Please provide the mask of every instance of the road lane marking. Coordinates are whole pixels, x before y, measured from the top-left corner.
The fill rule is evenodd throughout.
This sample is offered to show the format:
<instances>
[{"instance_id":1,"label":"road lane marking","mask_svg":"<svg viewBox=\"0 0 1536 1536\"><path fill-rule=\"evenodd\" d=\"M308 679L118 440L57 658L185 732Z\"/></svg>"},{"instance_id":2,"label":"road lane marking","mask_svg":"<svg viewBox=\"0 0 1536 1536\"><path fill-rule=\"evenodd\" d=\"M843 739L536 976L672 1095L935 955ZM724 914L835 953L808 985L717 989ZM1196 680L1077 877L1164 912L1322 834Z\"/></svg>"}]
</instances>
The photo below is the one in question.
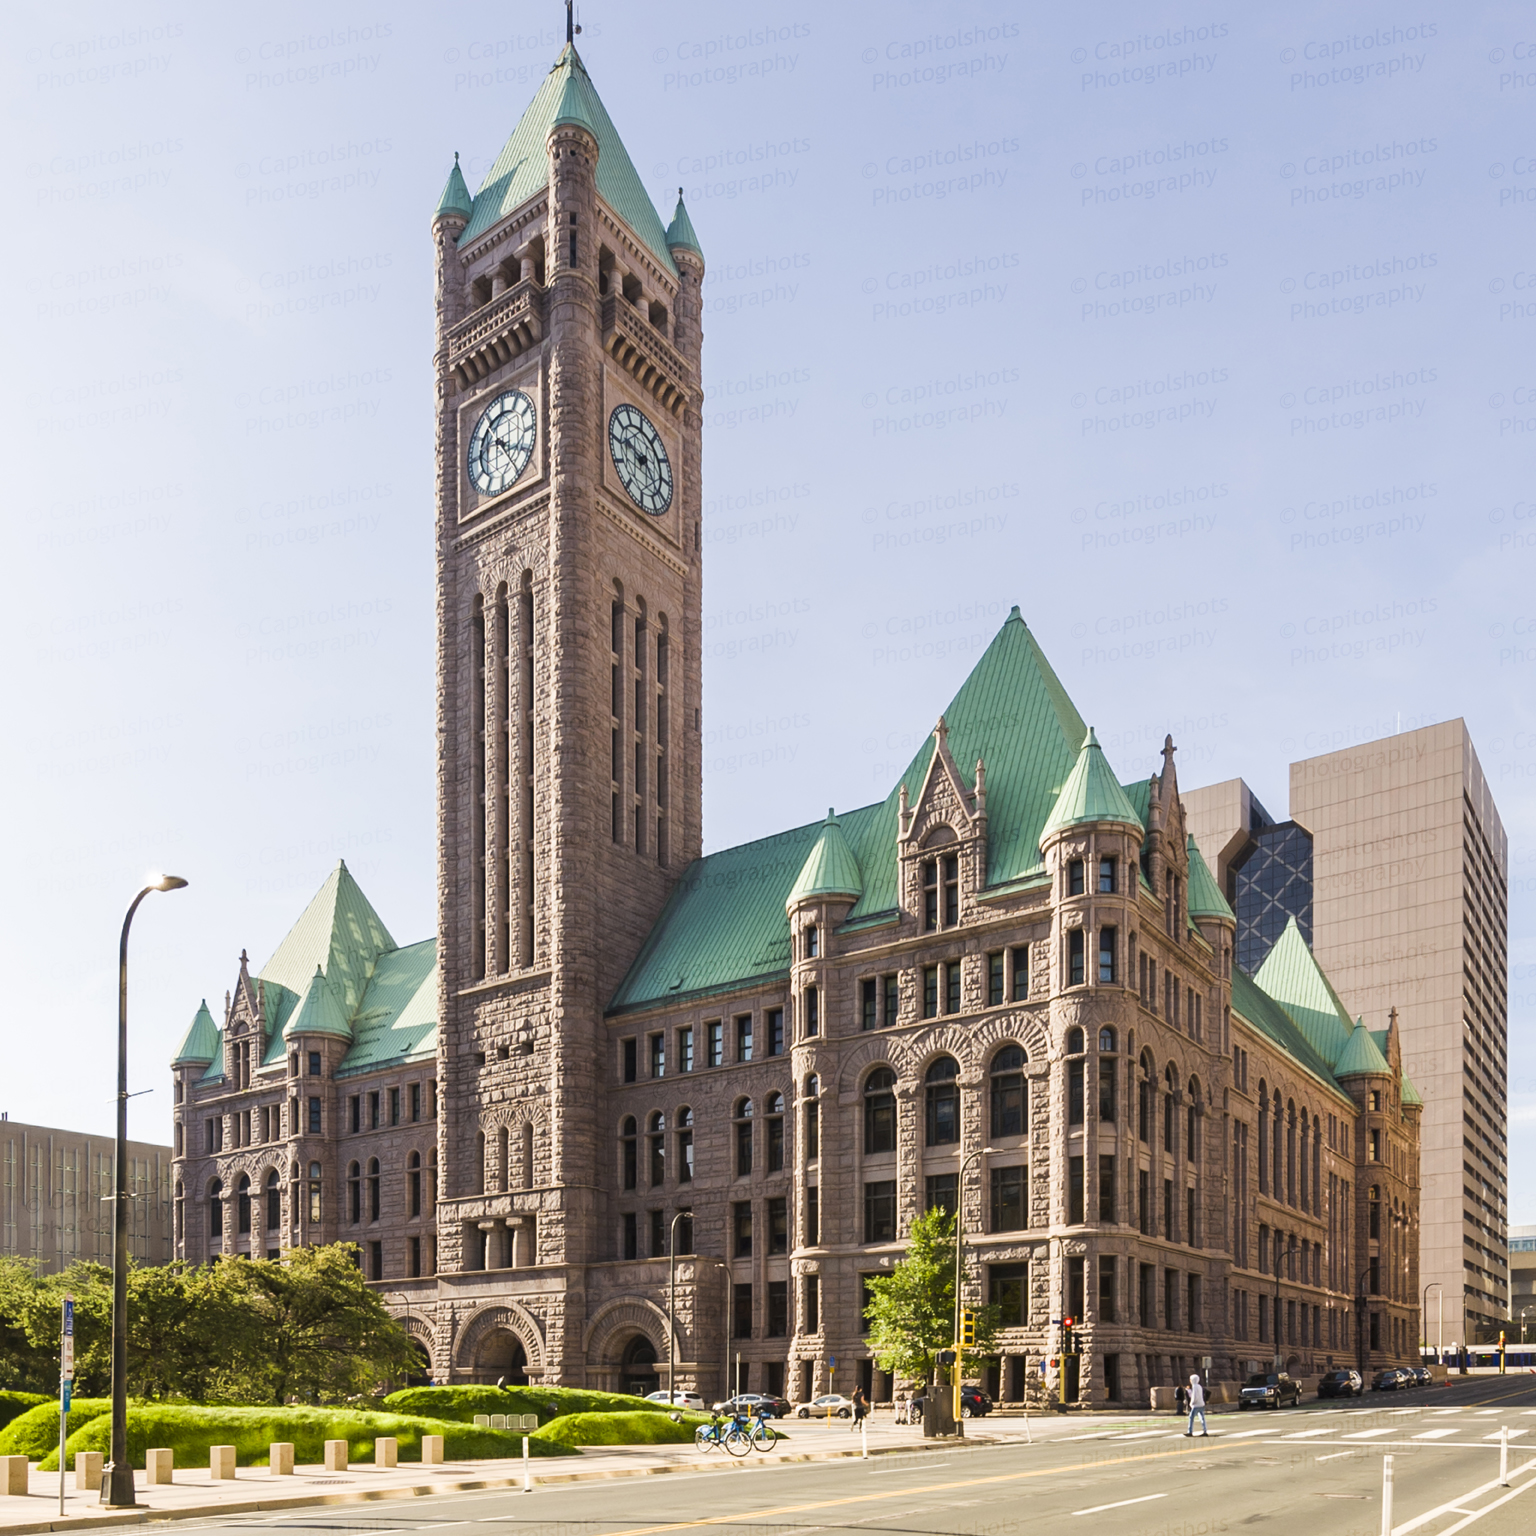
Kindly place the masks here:
<instances>
[{"instance_id":1,"label":"road lane marking","mask_svg":"<svg viewBox=\"0 0 1536 1536\"><path fill-rule=\"evenodd\" d=\"M1467 1513L1465 1518L1448 1528L1441 1536L1453 1536L1480 1517L1498 1508L1536 1485L1536 1481L1530 1481L1517 1488L1512 1488L1507 1494L1480 1510Z\"/></svg>"},{"instance_id":2,"label":"road lane marking","mask_svg":"<svg viewBox=\"0 0 1536 1536\"><path fill-rule=\"evenodd\" d=\"M1391 1428L1377 1428L1359 1432L1355 1432L1342 1437L1348 1441L1365 1440L1393 1434L1395 1430Z\"/></svg>"},{"instance_id":3,"label":"road lane marking","mask_svg":"<svg viewBox=\"0 0 1536 1536\"><path fill-rule=\"evenodd\" d=\"M1448 1437L1457 1432L1454 1428L1443 1428L1428 1431L1414 1436L1413 1439L1417 1441L1431 1441Z\"/></svg>"},{"instance_id":4,"label":"road lane marking","mask_svg":"<svg viewBox=\"0 0 1536 1536\"><path fill-rule=\"evenodd\" d=\"M1331 1454L1327 1456L1318 1457L1316 1462L1320 1463L1347 1456L1352 1456L1358 1454L1358 1452L1351 1450Z\"/></svg>"},{"instance_id":5,"label":"road lane marking","mask_svg":"<svg viewBox=\"0 0 1536 1536\"><path fill-rule=\"evenodd\" d=\"M1166 1494L1159 1493L1101 1505L1070 1512L1073 1516L1093 1514L1117 1508L1124 1507L1167 1497Z\"/></svg>"},{"instance_id":6,"label":"road lane marking","mask_svg":"<svg viewBox=\"0 0 1536 1536\"><path fill-rule=\"evenodd\" d=\"M1124 1441L1142 1440L1156 1437L1166 1437L1170 1432L1161 1429L1128 1434L1112 1436L1113 1440Z\"/></svg>"},{"instance_id":7,"label":"road lane marking","mask_svg":"<svg viewBox=\"0 0 1536 1536\"><path fill-rule=\"evenodd\" d=\"M1333 1434L1334 1430L1330 1427L1307 1430L1284 1436L1284 1440L1293 1441Z\"/></svg>"},{"instance_id":8,"label":"road lane marking","mask_svg":"<svg viewBox=\"0 0 1536 1536\"><path fill-rule=\"evenodd\" d=\"M1399 1526L1394 1526L1391 1536L1404 1536L1454 1510L1456 1506L1477 1498L1499 1486L1497 1477L1452 1499ZM1536 1460L1531 1460L1510 1471L1512 1480L1536 1469ZM1472 1516L1439 1535L1448 1536L1477 1516ZM1513 1491L1519 1492L1536 1484L1536 1478ZM1497 1506L1489 1505L1482 1514Z\"/></svg>"}]
</instances>

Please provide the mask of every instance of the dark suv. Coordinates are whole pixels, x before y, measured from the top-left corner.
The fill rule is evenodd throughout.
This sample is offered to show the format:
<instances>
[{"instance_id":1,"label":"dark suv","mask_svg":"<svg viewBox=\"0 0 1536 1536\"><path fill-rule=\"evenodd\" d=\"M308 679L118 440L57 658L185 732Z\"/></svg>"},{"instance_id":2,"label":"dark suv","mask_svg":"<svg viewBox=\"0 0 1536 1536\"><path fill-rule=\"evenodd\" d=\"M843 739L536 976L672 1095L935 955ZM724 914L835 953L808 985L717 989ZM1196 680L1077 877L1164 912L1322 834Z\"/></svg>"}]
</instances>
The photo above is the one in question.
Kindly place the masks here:
<instances>
[{"instance_id":1,"label":"dark suv","mask_svg":"<svg viewBox=\"0 0 1536 1536\"><path fill-rule=\"evenodd\" d=\"M1301 1402L1302 1390L1300 1384L1283 1372L1277 1372L1252 1374L1240 1390L1239 1409L1268 1408L1277 1410L1289 1405L1296 1406Z\"/></svg>"},{"instance_id":2,"label":"dark suv","mask_svg":"<svg viewBox=\"0 0 1536 1536\"><path fill-rule=\"evenodd\" d=\"M1362 1377L1353 1369L1338 1369L1325 1374L1319 1381L1318 1398L1359 1397L1365 1390Z\"/></svg>"},{"instance_id":3,"label":"dark suv","mask_svg":"<svg viewBox=\"0 0 1536 1536\"><path fill-rule=\"evenodd\" d=\"M1372 1384L1372 1391L1389 1391L1406 1390L1415 1384L1409 1372L1396 1368L1387 1368L1379 1371Z\"/></svg>"},{"instance_id":4,"label":"dark suv","mask_svg":"<svg viewBox=\"0 0 1536 1536\"><path fill-rule=\"evenodd\" d=\"M989 1395L977 1386L963 1385L961 1389L961 1413L963 1418L975 1418L984 1416L993 1410L994 1404Z\"/></svg>"}]
</instances>

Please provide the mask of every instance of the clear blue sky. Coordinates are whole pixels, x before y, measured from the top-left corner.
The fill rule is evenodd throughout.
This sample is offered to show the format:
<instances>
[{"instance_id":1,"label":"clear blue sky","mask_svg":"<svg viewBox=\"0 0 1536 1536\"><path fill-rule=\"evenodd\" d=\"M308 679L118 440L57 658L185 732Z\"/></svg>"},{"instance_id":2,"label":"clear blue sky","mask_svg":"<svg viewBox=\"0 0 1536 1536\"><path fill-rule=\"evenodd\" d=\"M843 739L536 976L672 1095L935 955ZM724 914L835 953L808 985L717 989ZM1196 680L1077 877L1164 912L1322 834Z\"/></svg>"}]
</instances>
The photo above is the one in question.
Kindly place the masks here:
<instances>
[{"instance_id":1,"label":"clear blue sky","mask_svg":"<svg viewBox=\"0 0 1536 1536\"><path fill-rule=\"evenodd\" d=\"M1290 759L1460 714L1468 720L1511 843L1511 1219L1536 1220L1536 1054L1528 1040L1536 988L1536 493L1529 442L1536 429L1536 26L1520 4L1022 5L587 3L580 48L637 167L663 210L682 183L706 254L706 838L714 847L880 796L1015 601L1125 779L1150 771L1171 728L1185 785L1241 774L1282 814ZM243 945L262 961L342 854L402 942L434 927L429 216L456 150L477 183L561 46L562 5L17 5L3 43L7 151L4 694L6 1069L0 1105L18 1119L109 1128L116 927L143 870L165 865L194 883L142 911L135 945L135 1133L168 1139L167 1055L204 994L218 1010Z\"/></svg>"}]
</instances>

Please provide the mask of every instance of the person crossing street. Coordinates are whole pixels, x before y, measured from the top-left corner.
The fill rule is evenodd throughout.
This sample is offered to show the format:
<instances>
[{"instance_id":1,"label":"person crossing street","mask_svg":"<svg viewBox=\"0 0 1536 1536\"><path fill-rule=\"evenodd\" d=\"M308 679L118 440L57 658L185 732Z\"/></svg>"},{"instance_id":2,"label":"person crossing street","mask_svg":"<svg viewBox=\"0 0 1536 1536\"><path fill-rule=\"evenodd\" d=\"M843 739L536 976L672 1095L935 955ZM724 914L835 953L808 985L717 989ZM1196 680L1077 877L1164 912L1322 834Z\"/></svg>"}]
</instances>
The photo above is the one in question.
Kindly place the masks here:
<instances>
[{"instance_id":1,"label":"person crossing street","mask_svg":"<svg viewBox=\"0 0 1536 1536\"><path fill-rule=\"evenodd\" d=\"M1191 1374L1187 1396L1188 1406L1188 1419L1185 1435L1190 1438L1193 1434L1193 1425L1198 1414L1202 1427L1201 1433L1202 1437L1208 1437L1204 1391L1198 1374Z\"/></svg>"}]
</instances>

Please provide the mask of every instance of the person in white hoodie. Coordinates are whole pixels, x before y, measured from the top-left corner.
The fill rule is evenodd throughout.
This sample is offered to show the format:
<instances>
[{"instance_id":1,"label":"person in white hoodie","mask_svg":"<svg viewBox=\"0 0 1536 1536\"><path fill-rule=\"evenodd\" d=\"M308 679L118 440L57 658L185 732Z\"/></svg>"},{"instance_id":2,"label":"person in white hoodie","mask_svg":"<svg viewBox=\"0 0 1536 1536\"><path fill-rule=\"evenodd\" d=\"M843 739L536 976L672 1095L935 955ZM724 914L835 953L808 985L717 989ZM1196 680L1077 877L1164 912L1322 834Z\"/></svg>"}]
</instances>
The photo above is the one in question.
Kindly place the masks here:
<instances>
[{"instance_id":1,"label":"person in white hoodie","mask_svg":"<svg viewBox=\"0 0 1536 1536\"><path fill-rule=\"evenodd\" d=\"M1198 1414L1202 1427L1202 1437L1208 1437L1204 1392L1198 1374L1191 1374L1189 1379L1188 1398L1189 1410L1187 1427L1185 1433L1186 1437L1192 1436L1195 1419Z\"/></svg>"}]
</instances>

